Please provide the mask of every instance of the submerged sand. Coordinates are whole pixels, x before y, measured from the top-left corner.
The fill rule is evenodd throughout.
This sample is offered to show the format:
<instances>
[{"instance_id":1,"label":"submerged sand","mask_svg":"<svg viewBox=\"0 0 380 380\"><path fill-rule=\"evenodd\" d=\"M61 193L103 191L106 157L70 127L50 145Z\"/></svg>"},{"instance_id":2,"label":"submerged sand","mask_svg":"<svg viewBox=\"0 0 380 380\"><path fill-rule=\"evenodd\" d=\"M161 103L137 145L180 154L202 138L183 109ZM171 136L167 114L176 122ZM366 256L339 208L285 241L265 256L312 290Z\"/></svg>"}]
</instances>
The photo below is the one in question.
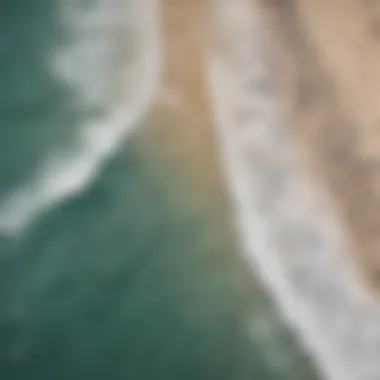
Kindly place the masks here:
<instances>
[{"instance_id":1,"label":"submerged sand","mask_svg":"<svg viewBox=\"0 0 380 380\"><path fill-rule=\"evenodd\" d=\"M154 121L147 130L148 136L146 140L148 150L154 154L154 160L159 160L174 173L178 172L178 179L185 181L186 193L197 198L195 203L205 210L227 222L228 201L221 169L219 155L213 129L213 118L206 78L205 66L208 49L209 32L208 27L210 15L208 11L209 1L199 0L161 0L160 4L162 28L163 58L163 70L156 98L156 103L151 116Z\"/></svg>"}]
</instances>

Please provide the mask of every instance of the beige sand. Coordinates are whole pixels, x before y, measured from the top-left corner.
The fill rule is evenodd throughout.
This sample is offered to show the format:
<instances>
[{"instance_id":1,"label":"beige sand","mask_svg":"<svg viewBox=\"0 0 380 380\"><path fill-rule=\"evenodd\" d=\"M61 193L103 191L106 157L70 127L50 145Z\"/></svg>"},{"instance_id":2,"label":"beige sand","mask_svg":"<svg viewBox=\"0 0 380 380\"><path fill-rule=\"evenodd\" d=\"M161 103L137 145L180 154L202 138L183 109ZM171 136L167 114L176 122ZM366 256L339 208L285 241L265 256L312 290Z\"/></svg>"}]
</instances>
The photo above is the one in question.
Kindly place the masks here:
<instances>
[{"instance_id":1,"label":"beige sand","mask_svg":"<svg viewBox=\"0 0 380 380\"><path fill-rule=\"evenodd\" d=\"M195 200L196 205L217 217L227 219L225 214L228 208L228 200L221 169L219 155L215 140L210 99L206 79L206 67L205 63L208 46L208 0L160 0L164 51L164 64L161 83L157 95L157 100L152 117L153 121L148 128L148 137L146 141L151 144L150 149L155 156L153 160L159 160L174 173L178 173L178 179L185 181L186 195Z\"/></svg>"},{"instance_id":2,"label":"beige sand","mask_svg":"<svg viewBox=\"0 0 380 380\"><path fill-rule=\"evenodd\" d=\"M292 128L296 131L302 147L319 177L326 185L334 200L352 239L354 249L360 268L364 270L365 277L377 291L380 286L380 79L380 3L376 1L342 0L251 0L253 5L264 15L263 19L275 47L273 57L283 104Z\"/></svg>"}]
</instances>

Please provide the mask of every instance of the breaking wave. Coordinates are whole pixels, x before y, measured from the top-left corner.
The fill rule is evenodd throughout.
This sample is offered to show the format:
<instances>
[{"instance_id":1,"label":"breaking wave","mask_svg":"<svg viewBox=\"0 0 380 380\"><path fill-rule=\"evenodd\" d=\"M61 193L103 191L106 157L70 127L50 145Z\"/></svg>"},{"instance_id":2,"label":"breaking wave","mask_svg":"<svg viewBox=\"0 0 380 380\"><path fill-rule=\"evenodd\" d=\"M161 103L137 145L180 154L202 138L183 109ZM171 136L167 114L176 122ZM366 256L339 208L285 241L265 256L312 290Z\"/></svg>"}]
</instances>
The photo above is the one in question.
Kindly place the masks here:
<instances>
[{"instance_id":1,"label":"breaking wave","mask_svg":"<svg viewBox=\"0 0 380 380\"><path fill-rule=\"evenodd\" d=\"M105 31L111 29L117 31L113 37L118 39L119 44L130 44L138 40L137 46L125 46L128 51L117 79L117 95L110 102L109 108L103 117L88 121L81 127L76 148L58 152L48 157L33 178L12 192L0 202L0 230L3 235L11 235L20 231L37 215L58 202L85 189L96 176L106 159L116 151L121 144L139 124L141 117L145 115L151 106L160 75L161 57L161 48L157 0L147 0L125 1L125 7L121 9L109 6L113 2L108 2L108 8L98 6L84 14L74 7L72 2L63 0L62 5L62 13L64 20L73 31L78 34L74 44L58 51L52 58L52 68L61 79L77 89L86 105L98 105L108 102L104 95L108 77L100 74L107 72L107 56L104 49L108 49L109 41L101 38Z\"/></svg>"}]
</instances>

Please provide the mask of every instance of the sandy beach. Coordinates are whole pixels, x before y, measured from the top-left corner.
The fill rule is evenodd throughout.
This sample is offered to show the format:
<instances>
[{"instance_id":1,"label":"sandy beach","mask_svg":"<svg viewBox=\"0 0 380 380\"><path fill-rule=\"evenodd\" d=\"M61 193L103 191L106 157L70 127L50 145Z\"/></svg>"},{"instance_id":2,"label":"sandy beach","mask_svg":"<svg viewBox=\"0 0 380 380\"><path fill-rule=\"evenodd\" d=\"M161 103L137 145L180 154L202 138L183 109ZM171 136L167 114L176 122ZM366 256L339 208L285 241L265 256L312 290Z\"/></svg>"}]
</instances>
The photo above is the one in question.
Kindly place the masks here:
<instances>
[{"instance_id":1,"label":"sandy beach","mask_svg":"<svg viewBox=\"0 0 380 380\"><path fill-rule=\"evenodd\" d=\"M241 228L246 257L260 277L287 320L299 332L303 342L317 360L325 379L353 380L379 379L379 372L377 348L380 336L380 305L373 295L377 277L377 196L374 180L377 169L374 152L367 149L365 143L370 126L364 122L366 111L363 105L352 106L349 100L359 96L348 80L350 69L358 84L363 78L358 58L344 66L342 60L335 66L330 62L340 49L359 56L360 46L353 43L352 52L348 46L356 39L349 35L329 40L323 29L324 13L331 9L342 23L355 22L353 15L354 3L339 14L339 2L293 1L267 1L238 0L224 3L217 7L221 22L218 31L227 41L226 54L213 60L214 99L219 99L218 112L224 114L217 126L231 177L230 183ZM352 29L345 24L344 31L365 38L354 25ZM362 54L373 64L374 56L366 49ZM372 88L368 83L357 89L364 92ZM359 18L365 24L364 13L358 12ZM335 24L330 20L327 29Z\"/></svg>"},{"instance_id":2,"label":"sandy beach","mask_svg":"<svg viewBox=\"0 0 380 380\"><path fill-rule=\"evenodd\" d=\"M377 164L380 156L379 122L380 112L378 101L380 94L380 73L378 63L380 59L379 32L380 6L375 2L367 2L331 0L325 1L317 0L270 1L252 0L252 4L264 18L268 33L276 47L273 52L282 105L290 126L298 137L307 165L326 188L332 197L353 244L355 258L366 281L378 292L380 285L380 236L380 215L378 211L380 204L380 168Z\"/></svg>"}]
</instances>

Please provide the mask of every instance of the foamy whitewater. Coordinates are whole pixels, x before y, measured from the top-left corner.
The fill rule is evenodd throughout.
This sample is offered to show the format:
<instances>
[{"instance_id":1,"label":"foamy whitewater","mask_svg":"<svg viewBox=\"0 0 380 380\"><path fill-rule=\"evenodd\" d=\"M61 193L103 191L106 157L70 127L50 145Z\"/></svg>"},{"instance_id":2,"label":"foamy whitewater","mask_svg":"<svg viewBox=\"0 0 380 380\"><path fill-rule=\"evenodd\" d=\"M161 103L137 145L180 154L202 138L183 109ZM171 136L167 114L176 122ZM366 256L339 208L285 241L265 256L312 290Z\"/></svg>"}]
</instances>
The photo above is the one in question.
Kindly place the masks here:
<instances>
[{"instance_id":1,"label":"foamy whitewater","mask_svg":"<svg viewBox=\"0 0 380 380\"><path fill-rule=\"evenodd\" d=\"M342 234L329 211L328 203L302 170L291 136L279 117L274 95L270 92L271 78L263 57L265 41L252 9L245 0L214 0L214 10L219 22L217 32L224 43L223 50L215 51L208 63L210 87L214 102L215 128L219 138L227 176L236 207L236 222L247 258L252 265L253 274L258 275L277 303L280 311L291 325L298 331L300 340L315 359L324 378L330 380L378 380L380 376L378 357L380 350L380 309L364 291L356 277ZM117 36L123 39L129 33L134 33L138 42L133 57L122 70L118 95L111 102L109 116L104 120L92 120L82 127L79 144L76 149L52 153L45 161L45 165L33 178L0 202L0 230L2 234L14 234L23 229L32 218L58 202L83 190L96 176L106 161L139 123L140 118L147 113L154 99L159 78L162 58L158 13L158 0L130 0L128 12L109 12L100 8L85 17L78 10L79 2L62 0L62 18L81 35L75 45L56 52L52 59L52 69L66 82L70 83L81 94L84 104L101 104L105 102L107 77L96 82L98 69L91 71L89 62L104 65L108 64L98 40L90 42L95 30L100 31L117 23L125 25L125 35ZM261 321L251 321L254 329L255 325Z\"/></svg>"},{"instance_id":2,"label":"foamy whitewater","mask_svg":"<svg viewBox=\"0 0 380 380\"><path fill-rule=\"evenodd\" d=\"M141 117L146 114L152 104L160 75L161 59L161 48L157 0L137 0L125 2L124 9L119 3L115 4L102 2L92 10L80 9L80 3L66 0L62 0L61 10L64 21L77 36L74 45L63 48L52 55L52 69L61 78L77 89L80 94L84 104L101 104L107 102L105 85L107 78L97 79L101 72L106 72L108 54L104 50L109 45L109 41L100 41L96 31L101 32L118 24L122 26L122 34L114 36L122 42L132 35L138 43L121 71L118 81L119 89L116 98L112 99L111 108L105 119L92 120L82 127L78 147L73 150L54 152L46 160L40 171L29 181L13 191L10 196L0 200L0 233L10 235L20 231L36 216L58 202L83 190L96 176L105 161L128 136L139 123Z\"/></svg>"},{"instance_id":3,"label":"foamy whitewater","mask_svg":"<svg viewBox=\"0 0 380 380\"><path fill-rule=\"evenodd\" d=\"M217 35L223 42L223 50L215 51L209 61L209 79L214 102L216 132L219 138L232 193L236 203L236 222L242 238L244 251L252 267L275 299L282 314L298 332L301 341L314 358L324 379L333 380L375 380L380 378L379 352L380 348L380 308L364 291L355 275L354 268L342 233L330 212L327 200L302 170L290 132L281 120L271 88L273 88L268 67L265 62L265 40L260 28L259 20L246 0L214 1L214 9L217 14Z\"/></svg>"}]
</instances>

